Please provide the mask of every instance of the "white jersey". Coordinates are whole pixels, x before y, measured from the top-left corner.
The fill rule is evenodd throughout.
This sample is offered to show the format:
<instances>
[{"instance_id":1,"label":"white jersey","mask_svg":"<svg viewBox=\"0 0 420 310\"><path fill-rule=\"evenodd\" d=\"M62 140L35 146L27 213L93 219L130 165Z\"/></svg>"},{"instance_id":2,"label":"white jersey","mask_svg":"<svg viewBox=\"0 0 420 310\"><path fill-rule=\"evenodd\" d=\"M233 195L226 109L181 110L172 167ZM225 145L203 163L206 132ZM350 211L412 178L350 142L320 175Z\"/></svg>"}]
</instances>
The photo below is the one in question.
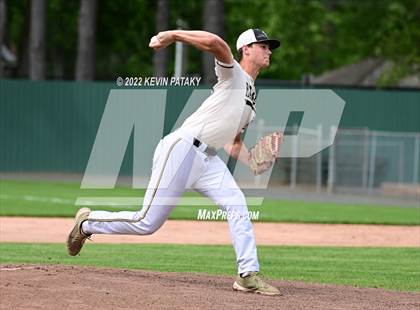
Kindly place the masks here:
<instances>
[{"instance_id":1,"label":"white jersey","mask_svg":"<svg viewBox=\"0 0 420 310\"><path fill-rule=\"evenodd\" d=\"M256 97L256 93L253 79L244 71L236 60L229 64L222 63L217 60L215 62L215 70L218 80L217 84L213 87L213 92L191 116L186 119L181 128L204 143L217 149L222 147L229 142L233 141L237 134L243 131L255 117L256 111L255 103Z\"/></svg>"}]
</instances>

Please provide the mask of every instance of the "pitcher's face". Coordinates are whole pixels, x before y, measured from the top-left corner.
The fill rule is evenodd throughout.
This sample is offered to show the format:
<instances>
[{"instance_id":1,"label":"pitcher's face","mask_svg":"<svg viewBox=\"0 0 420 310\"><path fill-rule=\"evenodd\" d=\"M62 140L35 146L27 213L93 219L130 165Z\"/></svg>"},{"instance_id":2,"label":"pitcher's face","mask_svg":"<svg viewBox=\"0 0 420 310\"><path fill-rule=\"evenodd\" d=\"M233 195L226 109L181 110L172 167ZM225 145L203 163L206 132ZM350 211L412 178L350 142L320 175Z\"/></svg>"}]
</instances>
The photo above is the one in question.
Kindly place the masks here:
<instances>
[{"instance_id":1,"label":"pitcher's face","mask_svg":"<svg viewBox=\"0 0 420 310\"><path fill-rule=\"evenodd\" d=\"M270 63L270 57L272 53L269 47L269 43L260 42L262 43L256 43L252 44L252 46L248 48L248 50L250 54L250 60L254 63L259 67L261 68L265 68L269 67Z\"/></svg>"}]
</instances>

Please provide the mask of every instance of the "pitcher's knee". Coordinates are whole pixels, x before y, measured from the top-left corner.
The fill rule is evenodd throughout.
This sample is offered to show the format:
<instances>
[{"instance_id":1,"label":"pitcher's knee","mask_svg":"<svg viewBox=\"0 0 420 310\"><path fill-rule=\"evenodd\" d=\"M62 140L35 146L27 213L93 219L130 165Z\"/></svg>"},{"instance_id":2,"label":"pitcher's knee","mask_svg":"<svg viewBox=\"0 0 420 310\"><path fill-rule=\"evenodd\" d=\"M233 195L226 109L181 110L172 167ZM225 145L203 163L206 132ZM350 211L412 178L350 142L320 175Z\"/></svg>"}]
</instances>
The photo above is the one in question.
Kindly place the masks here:
<instances>
[{"instance_id":1,"label":"pitcher's knee","mask_svg":"<svg viewBox=\"0 0 420 310\"><path fill-rule=\"evenodd\" d=\"M133 233L140 235L150 235L156 232L162 225L163 224L157 223L152 223L141 220L141 221L134 223L132 226Z\"/></svg>"},{"instance_id":2,"label":"pitcher's knee","mask_svg":"<svg viewBox=\"0 0 420 310\"><path fill-rule=\"evenodd\" d=\"M247 210L247 204L246 199L242 191L236 191L224 201L226 209L226 211L233 210L239 211L242 210Z\"/></svg>"},{"instance_id":3,"label":"pitcher's knee","mask_svg":"<svg viewBox=\"0 0 420 310\"><path fill-rule=\"evenodd\" d=\"M152 234L156 232L157 231L162 227L163 223L158 223L160 224L156 224L152 226L150 230L150 234Z\"/></svg>"}]
</instances>

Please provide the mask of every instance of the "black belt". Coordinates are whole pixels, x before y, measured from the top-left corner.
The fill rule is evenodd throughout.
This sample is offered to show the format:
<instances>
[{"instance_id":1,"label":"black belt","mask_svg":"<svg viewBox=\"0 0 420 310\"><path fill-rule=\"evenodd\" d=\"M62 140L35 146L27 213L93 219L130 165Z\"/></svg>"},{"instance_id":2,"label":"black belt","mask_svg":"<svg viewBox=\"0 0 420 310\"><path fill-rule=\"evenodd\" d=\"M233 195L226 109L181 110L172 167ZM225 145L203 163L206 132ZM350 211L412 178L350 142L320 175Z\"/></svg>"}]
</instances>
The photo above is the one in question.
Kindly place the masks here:
<instances>
[{"instance_id":1,"label":"black belt","mask_svg":"<svg viewBox=\"0 0 420 310\"><path fill-rule=\"evenodd\" d=\"M207 155L214 156L218 153L217 152L215 148L207 146L205 150L204 151ZM202 143L201 141L195 138L194 137L193 144L193 145L197 147L198 149Z\"/></svg>"}]
</instances>

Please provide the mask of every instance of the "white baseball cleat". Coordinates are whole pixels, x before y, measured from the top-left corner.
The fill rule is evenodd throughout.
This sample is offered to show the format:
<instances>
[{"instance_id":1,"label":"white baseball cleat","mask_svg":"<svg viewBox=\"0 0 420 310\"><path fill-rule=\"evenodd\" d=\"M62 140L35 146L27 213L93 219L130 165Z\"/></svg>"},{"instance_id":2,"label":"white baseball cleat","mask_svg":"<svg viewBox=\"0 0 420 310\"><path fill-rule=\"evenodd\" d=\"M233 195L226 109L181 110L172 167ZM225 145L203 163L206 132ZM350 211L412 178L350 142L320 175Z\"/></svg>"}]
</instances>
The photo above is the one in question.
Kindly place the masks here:
<instances>
[{"instance_id":1,"label":"white baseball cleat","mask_svg":"<svg viewBox=\"0 0 420 310\"><path fill-rule=\"evenodd\" d=\"M70 232L67 239L67 247L69 255L74 256L78 254L83 246L85 240L91 236L84 233L81 227L83 222L87 220L89 215L91 211L89 208L80 208L76 214L75 219L75 224L73 228Z\"/></svg>"},{"instance_id":2,"label":"white baseball cleat","mask_svg":"<svg viewBox=\"0 0 420 310\"><path fill-rule=\"evenodd\" d=\"M233 289L237 291L247 292L273 296L276 295L282 295L278 289L274 287L263 281L257 272L249 272L247 276L243 277L237 276L236 280L233 285Z\"/></svg>"}]
</instances>

